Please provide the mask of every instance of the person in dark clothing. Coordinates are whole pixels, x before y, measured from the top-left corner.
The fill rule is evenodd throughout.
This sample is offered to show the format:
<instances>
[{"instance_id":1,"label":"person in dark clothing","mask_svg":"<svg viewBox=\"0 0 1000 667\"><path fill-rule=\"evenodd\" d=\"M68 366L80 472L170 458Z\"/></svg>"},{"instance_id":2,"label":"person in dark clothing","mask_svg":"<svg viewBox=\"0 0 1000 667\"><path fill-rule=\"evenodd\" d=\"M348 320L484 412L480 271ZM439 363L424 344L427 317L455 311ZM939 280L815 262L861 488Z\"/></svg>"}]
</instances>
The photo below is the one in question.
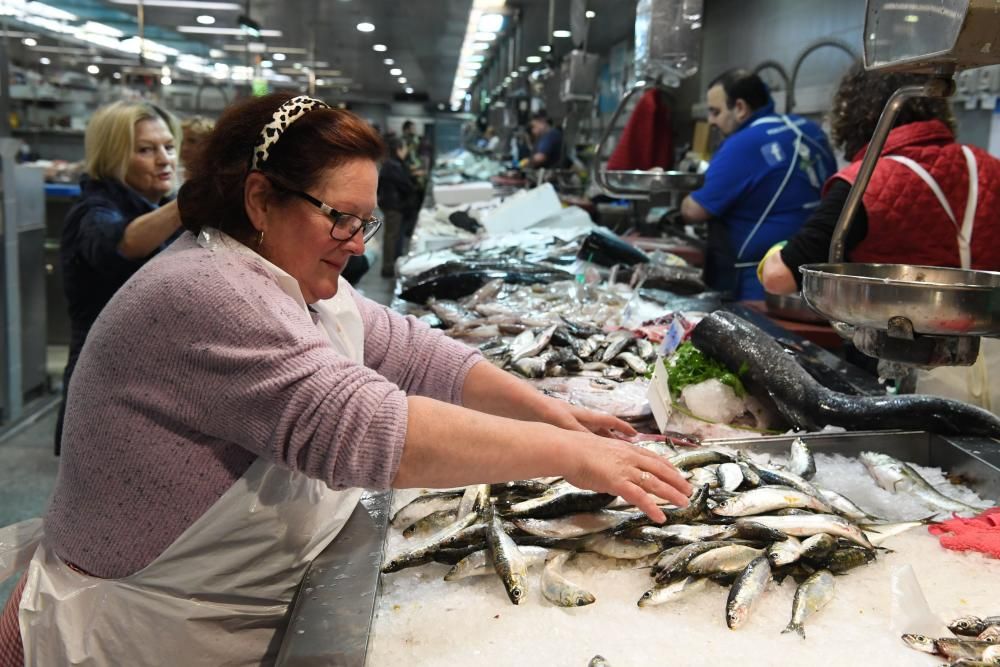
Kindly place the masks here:
<instances>
[{"instance_id":1,"label":"person in dark clothing","mask_svg":"<svg viewBox=\"0 0 1000 667\"><path fill-rule=\"evenodd\" d=\"M411 204L416 188L414 180L406 164L408 149L404 139L394 136L387 139L388 155L380 170L378 188L378 204L384 216L383 255L381 273L382 277L393 277L395 261L401 253L404 240L404 220L410 212Z\"/></svg>"},{"instance_id":2,"label":"person in dark clothing","mask_svg":"<svg viewBox=\"0 0 1000 667\"><path fill-rule=\"evenodd\" d=\"M85 136L85 174L81 180L81 199L69 211L63 225L60 254L71 327L69 354L63 382L63 406L66 402L74 368L89 331L100 312L120 287L148 260L180 233L180 218L171 196L176 186L176 162L175 125L166 113L145 103L117 102L98 109L88 125ZM55 453L59 455L63 413L61 407L55 432Z\"/></svg>"},{"instance_id":3,"label":"person in dark clothing","mask_svg":"<svg viewBox=\"0 0 1000 667\"><path fill-rule=\"evenodd\" d=\"M522 167L547 168L562 168L566 164L563 152L563 142L562 131L557 127L553 126L551 120L545 111L539 111L532 115L530 124L531 132L534 142L534 147L531 156L522 160Z\"/></svg>"}]
</instances>

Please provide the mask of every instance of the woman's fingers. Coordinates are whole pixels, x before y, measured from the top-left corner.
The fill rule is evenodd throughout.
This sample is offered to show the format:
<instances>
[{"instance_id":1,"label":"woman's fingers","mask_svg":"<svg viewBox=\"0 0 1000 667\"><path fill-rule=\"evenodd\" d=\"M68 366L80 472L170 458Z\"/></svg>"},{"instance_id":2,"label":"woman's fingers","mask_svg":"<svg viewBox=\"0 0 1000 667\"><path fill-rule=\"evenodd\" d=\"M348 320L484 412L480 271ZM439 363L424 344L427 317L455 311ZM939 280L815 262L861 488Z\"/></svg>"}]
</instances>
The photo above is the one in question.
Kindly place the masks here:
<instances>
[{"instance_id":1,"label":"woman's fingers","mask_svg":"<svg viewBox=\"0 0 1000 667\"><path fill-rule=\"evenodd\" d=\"M630 481L626 481L618 494L627 501L641 510L655 522L661 524L666 521L666 517L663 511L658 507L653 499L642 487L635 483Z\"/></svg>"}]
</instances>

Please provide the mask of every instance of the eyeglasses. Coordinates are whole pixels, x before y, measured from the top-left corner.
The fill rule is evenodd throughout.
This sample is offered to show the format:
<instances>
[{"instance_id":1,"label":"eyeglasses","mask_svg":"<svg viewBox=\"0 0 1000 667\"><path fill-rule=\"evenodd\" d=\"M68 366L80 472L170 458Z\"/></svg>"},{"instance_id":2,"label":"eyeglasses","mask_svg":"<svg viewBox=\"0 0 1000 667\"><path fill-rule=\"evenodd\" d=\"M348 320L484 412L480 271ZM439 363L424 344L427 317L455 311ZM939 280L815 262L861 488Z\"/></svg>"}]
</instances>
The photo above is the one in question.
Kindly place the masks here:
<instances>
[{"instance_id":1,"label":"eyeglasses","mask_svg":"<svg viewBox=\"0 0 1000 667\"><path fill-rule=\"evenodd\" d=\"M279 182L270 175L264 174L275 187L304 200L319 209L329 217L332 223L330 235L333 240L345 242L354 237L359 231L363 230L362 238L364 242L369 241L382 225L382 220L374 216L364 219L356 215L339 211L333 208L314 197L303 191L292 189Z\"/></svg>"}]
</instances>

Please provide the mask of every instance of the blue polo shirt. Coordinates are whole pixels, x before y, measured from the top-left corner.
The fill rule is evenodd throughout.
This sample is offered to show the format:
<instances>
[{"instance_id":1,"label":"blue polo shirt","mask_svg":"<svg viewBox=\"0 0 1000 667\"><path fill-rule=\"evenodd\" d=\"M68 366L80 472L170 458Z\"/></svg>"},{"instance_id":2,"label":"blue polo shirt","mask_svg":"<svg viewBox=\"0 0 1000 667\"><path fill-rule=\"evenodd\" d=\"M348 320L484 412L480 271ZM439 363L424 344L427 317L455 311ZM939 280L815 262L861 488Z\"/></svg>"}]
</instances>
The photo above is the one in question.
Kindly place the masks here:
<instances>
[{"instance_id":1,"label":"blue polo shirt","mask_svg":"<svg viewBox=\"0 0 1000 667\"><path fill-rule=\"evenodd\" d=\"M764 299L764 291L756 276L756 265L771 246L794 235L819 204L822 186L836 171L836 161L823 130L815 123L794 114L786 115L787 123L775 112L772 100L752 115L737 131L727 138L712 158L703 187L690 196L715 218L708 225L720 225L722 234L714 234L716 247L708 250L715 258L706 264L706 279L715 289L731 289L736 299ZM795 156L798 131L802 135L795 164L789 175L791 161ZM757 224L770 205L769 210L761 223Z\"/></svg>"}]
</instances>

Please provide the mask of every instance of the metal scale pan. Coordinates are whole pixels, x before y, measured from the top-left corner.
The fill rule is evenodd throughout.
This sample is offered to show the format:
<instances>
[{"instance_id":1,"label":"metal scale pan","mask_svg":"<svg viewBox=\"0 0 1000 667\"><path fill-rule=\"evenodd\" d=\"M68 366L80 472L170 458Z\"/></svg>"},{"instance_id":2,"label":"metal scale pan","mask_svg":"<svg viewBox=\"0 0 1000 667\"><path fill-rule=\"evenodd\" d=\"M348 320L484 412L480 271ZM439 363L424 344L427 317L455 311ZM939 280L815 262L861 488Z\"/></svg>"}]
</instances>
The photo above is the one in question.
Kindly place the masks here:
<instances>
[{"instance_id":1,"label":"metal scale pan","mask_svg":"<svg viewBox=\"0 0 1000 667\"><path fill-rule=\"evenodd\" d=\"M1000 63L1000 50L990 47L1000 39L1000 17L995 0L927 0L902 4L888 0L868 0L866 11L864 52L866 69L926 73L933 75L924 84L899 88L886 104L834 232L828 263L803 265L803 296L810 306L830 319L838 330L868 355L921 366L970 365L978 358L980 336L1000 336L1000 273L907 265L844 263L846 235L898 113L908 99L921 96L947 97L954 93L956 69Z\"/></svg>"}]
</instances>

